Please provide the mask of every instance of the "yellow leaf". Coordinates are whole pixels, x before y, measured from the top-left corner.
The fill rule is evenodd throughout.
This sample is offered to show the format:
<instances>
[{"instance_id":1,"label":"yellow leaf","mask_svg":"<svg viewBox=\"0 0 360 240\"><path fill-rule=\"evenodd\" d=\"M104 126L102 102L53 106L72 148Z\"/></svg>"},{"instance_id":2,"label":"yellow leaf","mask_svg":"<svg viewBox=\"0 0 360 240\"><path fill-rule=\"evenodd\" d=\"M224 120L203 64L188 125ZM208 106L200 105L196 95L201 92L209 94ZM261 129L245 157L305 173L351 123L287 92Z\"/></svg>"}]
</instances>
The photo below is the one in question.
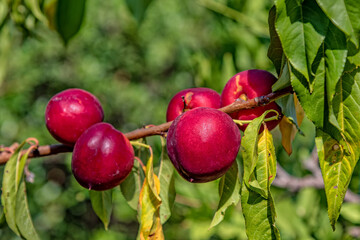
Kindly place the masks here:
<instances>
[{"instance_id":1,"label":"yellow leaf","mask_svg":"<svg viewBox=\"0 0 360 240\"><path fill-rule=\"evenodd\" d=\"M280 124L279 125L282 136L282 145L287 153L289 154L287 155L291 155L292 151L292 142L294 138L297 131L296 127L293 124L285 115L280 122Z\"/></svg>"}]
</instances>

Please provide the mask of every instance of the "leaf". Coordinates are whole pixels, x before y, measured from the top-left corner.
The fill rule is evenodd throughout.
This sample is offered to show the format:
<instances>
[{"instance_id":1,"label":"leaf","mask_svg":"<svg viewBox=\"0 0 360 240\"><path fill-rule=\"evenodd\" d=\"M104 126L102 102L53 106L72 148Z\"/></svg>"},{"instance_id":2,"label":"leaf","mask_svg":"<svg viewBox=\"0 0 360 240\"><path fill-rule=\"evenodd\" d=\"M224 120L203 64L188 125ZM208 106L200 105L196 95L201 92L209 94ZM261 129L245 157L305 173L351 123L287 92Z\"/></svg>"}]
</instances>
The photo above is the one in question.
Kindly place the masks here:
<instances>
[{"instance_id":1,"label":"leaf","mask_svg":"<svg viewBox=\"0 0 360 240\"><path fill-rule=\"evenodd\" d=\"M275 178L276 174L276 158L272 135L269 130L265 126L264 130L259 137L258 144L258 159L256 167L256 177L259 184L265 193L265 198L268 198L268 193L270 193L270 186Z\"/></svg>"},{"instance_id":2,"label":"leaf","mask_svg":"<svg viewBox=\"0 0 360 240\"><path fill-rule=\"evenodd\" d=\"M38 0L25 0L25 2L28 7L31 11L32 13L37 19L41 21L45 24L47 24L47 19L43 13L42 13L40 8L40 4Z\"/></svg>"},{"instance_id":3,"label":"leaf","mask_svg":"<svg viewBox=\"0 0 360 240\"><path fill-rule=\"evenodd\" d=\"M4 206L4 210L6 221L10 229L15 233L20 236L20 233L16 224L16 216L15 212L16 206L16 197L18 188L16 180L16 167L18 159L20 156L20 152L21 148L25 145L24 141L15 151L11 157L5 165L2 186L2 193L1 197L2 205Z\"/></svg>"},{"instance_id":4,"label":"leaf","mask_svg":"<svg viewBox=\"0 0 360 240\"><path fill-rule=\"evenodd\" d=\"M359 148L360 138L358 131L360 128L360 119L354 113L360 112L360 69L354 67L353 70L343 74L336 86L336 92L332 103L335 116L339 124L340 129L342 133L342 138L338 140L318 129L317 128L316 142L319 158L320 165L324 181L328 207L328 213L331 225L335 230L335 224L339 216L341 206L353 172L360 154Z\"/></svg>"},{"instance_id":5,"label":"leaf","mask_svg":"<svg viewBox=\"0 0 360 240\"><path fill-rule=\"evenodd\" d=\"M139 200L139 208L138 212L139 214L140 224L139 235L141 240L146 239L164 239L160 217L160 206L162 202L159 195L160 193L160 182L158 178L154 173L153 168L153 156L151 155L147 163L145 175L146 176L140 193Z\"/></svg>"},{"instance_id":6,"label":"leaf","mask_svg":"<svg viewBox=\"0 0 360 240\"><path fill-rule=\"evenodd\" d=\"M86 0L79 0L75 1L71 0L58 0L57 4L56 13L56 29L60 35L65 45L67 45L70 39L77 34L81 27L85 14L85 10Z\"/></svg>"},{"instance_id":7,"label":"leaf","mask_svg":"<svg viewBox=\"0 0 360 240\"><path fill-rule=\"evenodd\" d=\"M134 209L135 210L137 210L139 199L140 192L142 185L144 177L143 171L138 161L134 161L134 165L131 172L130 173L126 178L120 185L120 188L123 195L130 207Z\"/></svg>"},{"instance_id":8,"label":"leaf","mask_svg":"<svg viewBox=\"0 0 360 240\"><path fill-rule=\"evenodd\" d=\"M316 0L319 5L324 12L336 26L338 28L348 36L354 44L358 47L359 45L359 40L357 35L359 28L359 8L360 6L359 1L355 0L330 1L326 0Z\"/></svg>"},{"instance_id":9,"label":"leaf","mask_svg":"<svg viewBox=\"0 0 360 240\"><path fill-rule=\"evenodd\" d=\"M240 189L241 187L239 179L238 166L237 162L235 161L233 165L231 167L221 179L219 183L220 200L218 206L211 223L210 228L214 227L220 223L223 219L226 211L228 207L232 205L236 205L240 199Z\"/></svg>"},{"instance_id":10,"label":"leaf","mask_svg":"<svg viewBox=\"0 0 360 240\"><path fill-rule=\"evenodd\" d=\"M242 140L242 153L244 165L244 177L243 175L244 182L248 187L254 191L258 192L262 196L267 199L267 193L260 184L257 178L255 178L255 169L257 166L259 160L258 155L261 150L258 149L259 145L258 144L259 135L258 133L261 125L269 111L265 111L260 117L254 119L247 127L244 133L244 136ZM260 182L262 177L259 177ZM263 148L263 145L260 146Z\"/></svg>"},{"instance_id":11,"label":"leaf","mask_svg":"<svg viewBox=\"0 0 360 240\"><path fill-rule=\"evenodd\" d=\"M170 218L171 214L171 210L173 206L175 199L176 191L175 193L174 172L174 168L168 156L166 146L166 140L161 136L162 151L161 155L159 175L160 187L160 197L162 201L160 208L160 212L161 224L163 224Z\"/></svg>"},{"instance_id":12,"label":"leaf","mask_svg":"<svg viewBox=\"0 0 360 240\"><path fill-rule=\"evenodd\" d=\"M314 0L307 0L303 1L293 0L275 0L276 12L276 18L275 25L276 31L280 39L284 53L294 68L304 76L308 83L310 91L312 93L313 87L309 77L312 75L311 67L316 57L317 52L324 40L329 21L325 14L321 10Z\"/></svg>"},{"instance_id":13,"label":"leaf","mask_svg":"<svg viewBox=\"0 0 360 240\"><path fill-rule=\"evenodd\" d=\"M246 232L249 240L280 239L280 235L278 230L275 225L275 218L276 216L274 204L271 193L268 194L268 199L263 198L261 195L247 187L246 184L243 184L241 194L241 204L244 217L245 218Z\"/></svg>"},{"instance_id":14,"label":"leaf","mask_svg":"<svg viewBox=\"0 0 360 240\"><path fill-rule=\"evenodd\" d=\"M105 191L95 191L91 190L89 191L90 197L91 202L93 210L103 223L106 231L107 229L108 231L108 226L109 224L112 211L112 189Z\"/></svg>"},{"instance_id":15,"label":"leaf","mask_svg":"<svg viewBox=\"0 0 360 240\"><path fill-rule=\"evenodd\" d=\"M270 36L270 44L267 55L269 58L273 63L278 74L279 76L282 69L283 55L283 51L282 47L281 42L275 28L276 10L275 6L273 6L270 10L268 20Z\"/></svg>"},{"instance_id":16,"label":"leaf","mask_svg":"<svg viewBox=\"0 0 360 240\"><path fill-rule=\"evenodd\" d=\"M126 3L130 11L133 15L139 24L142 22L145 16L145 13L147 9L152 1L153 0L126 0Z\"/></svg>"},{"instance_id":17,"label":"leaf","mask_svg":"<svg viewBox=\"0 0 360 240\"><path fill-rule=\"evenodd\" d=\"M290 120L285 116L284 115L281 121L280 120L279 127L281 132L282 138L282 145L289 156L292 152L292 141L294 140L296 132L297 132L296 128Z\"/></svg>"},{"instance_id":18,"label":"leaf","mask_svg":"<svg viewBox=\"0 0 360 240\"><path fill-rule=\"evenodd\" d=\"M36 240L40 239L34 227L31 217L29 209L27 200L25 182L23 178L22 178L19 189L17 193L16 200L16 211L15 209L16 215L16 223L22 237L28 240Z\"/></svg>"},{"instance_id":19,"label":"leaf","mask_svg":"<svg viewBox=\"0 0 360 240\"><path fill-rule=\"evenodd\" d=\"M355 167L359 154L354 152L355 148L351 147L351 154L346 156L343 145L330 137L330 136L318 129L316 140L315 140L318 151L319 161L324 181L328 207L328 214L332 228L335 230L335 224L339 216L341 205L344 199L346 191L350 182L352 173Z\"/></svg>"}]
</instances>

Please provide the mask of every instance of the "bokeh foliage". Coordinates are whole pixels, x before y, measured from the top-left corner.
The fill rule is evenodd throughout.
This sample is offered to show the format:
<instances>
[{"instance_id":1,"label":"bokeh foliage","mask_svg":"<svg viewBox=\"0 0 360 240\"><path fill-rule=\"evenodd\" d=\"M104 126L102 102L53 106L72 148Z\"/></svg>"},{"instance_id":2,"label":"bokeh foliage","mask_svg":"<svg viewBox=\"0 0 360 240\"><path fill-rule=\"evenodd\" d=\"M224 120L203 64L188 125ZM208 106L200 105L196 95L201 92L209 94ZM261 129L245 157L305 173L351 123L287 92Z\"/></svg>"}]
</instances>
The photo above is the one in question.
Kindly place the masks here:
<instances>
[{"instance_id":1,"label":"bokeh foliage","mask_svg":"<svg viewBox=\"0 0 360 240\"><path fill-rule=\"evenodd\" d=\"M78 34L69 40L66 49L58 34L31 14L19 15L18 21L8 21L2 28L0 34L0 144L9 145L16 141L21 142L29 136L39 138L41 144L56 143L47 131L44 122L44 111L47 101L56 93L67 88L76 87L88 90L99 98L105 110L105 119L124 133L148 124L158 124L164 122L167 103L177 91L191 87L210 87L220 92L228 79L237 72L253 68L268 70L275 74L275 68L267 57L267 50L270 43L267 19L272 0L154 0L149 3L134 6L128 3L145 1L86 1L86 3L85 19ZM71 154L63 154L40 159L33 159L29 169L36 174L35 182L27 185L30 209L37 229L42 239L135 239L138 228L136 212L130 208L118 190L113 195L114 208L108 231L104 230L91 207L88 191L79 186L71 174L70 164ZM228 210L224 221L214 228L208 230L218 202L217 181L204 184L189 184L176 175L175 185L178 194L171 218L163 227L166 239L246 239L245 224L239 205ZM297 194L276 187L272 191L277 210L277 224L283 239L339 239L348 237L352 228L360 223L354 212L359 212L359 205L345 204L337 229L333 234L328 222L324 190L303 189ZM306 136L296 136L291 157L287 155L280 145L278 130L274 130L278 162L290 173L300 177L309 173L300 164L309 157L314 146L314 126L306 119L301 127ZM160 158L161 144L158 136L147 139L154 146L155 162ZM359 193L359 167L357 167L349 188ZM0 239L17 239L5 224L0 230ZM7 16L0 2L0 20ZM44 1L43 7L51 5L51 1Z\"/></svg>"}]
</instances>

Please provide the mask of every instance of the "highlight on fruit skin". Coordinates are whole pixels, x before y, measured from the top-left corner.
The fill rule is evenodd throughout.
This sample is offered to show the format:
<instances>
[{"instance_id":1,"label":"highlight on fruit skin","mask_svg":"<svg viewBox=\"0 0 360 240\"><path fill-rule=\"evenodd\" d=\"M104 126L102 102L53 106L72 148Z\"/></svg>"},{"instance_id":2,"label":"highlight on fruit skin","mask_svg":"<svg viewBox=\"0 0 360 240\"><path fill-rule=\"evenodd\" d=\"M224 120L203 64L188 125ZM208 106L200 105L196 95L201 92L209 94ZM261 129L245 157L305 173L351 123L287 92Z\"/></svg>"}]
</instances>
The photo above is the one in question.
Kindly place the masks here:
<instances>
[{"instance_id":1,"label":"highlight on fruit skin","mask_svg":"<svg viewBox=\"0 0 360 240\"><path fill-rule=\"evenodd\" d=\"M197 107L201 107L220 108L220 94L214 90L209 88L190 88L182 90L173 96L168 105L166 116L167 122L172 121L181 114L186 111Z\"/></svg>"},{"instance_id":2,"label":"highlight on fruit skin","mask_svg":"<svg viewBox=\"0 0 360 240\"><path fill-rule=\"evenodd\" d=\"M105 190L110 189L120 184L130 173L134 163L134 150L129 140L124 135L124 134L114 128L111 124L102 122L93 125L82 134L76 143L73 152L71 165L73 174L78 183L87 189L96 190Z\"/></svg>"},{"instance_id":3,"label":"highlight on fruit skin","mask_svg":"<svg viewBox=\"0 0 360 240\"><path fill-rule=\"evenodd\" d=\"M266 95L272 92L272 86L278 79L270 73L264 70L253 69L240 72L231 77L225 86L221 94L221 107L231 104L239 99L242 100L249 100L258 97ZM264 106L260 106L253 109L246 109L236 112L229 114L233 119L244 120L252 120L262 115L266 111L272 109L276 110L279 114L279 119L266 122L266 126L270 131L274 128L280 123L282 114L281 113L281 109L274 101ZM243 125L238 127L244 132L248 124ZM276 113L270 113L266 116L269 117L276 116ZM260 130L261 132L263 129L263 125Z\"/></svg>"},{"instance_id":4,"label":"highlight on fruit skin","mask_svg":"<svg viewBox=\"0 0 360 240\"><path fill-rule=\"evenodd\" d=\"M216 109L203 107L199 107L185 112L176 118L173 122L168 131L167 140L167 149L169 157L175 168L183 178L190 182L198 183L211 181L221 177L231 166L235 160L238 153L241 141L240 131L229 115Z\"/></svg>"},{"instance_id":5,"label":"highlight on fruit skin","mask_svg":"<svg viewBox=\"0 0 360 240\"><path fill-rule=\"evenodd\" d=\"M102 122L104 118L104 111L98 99L92 94L82 89L72 88L73 89L68 89L58 93L51 98L46 106L45 119L46 126L51 135L60 142L67 145L73 146L83 132L95 123Z\"/></svg>"}]
</instances>

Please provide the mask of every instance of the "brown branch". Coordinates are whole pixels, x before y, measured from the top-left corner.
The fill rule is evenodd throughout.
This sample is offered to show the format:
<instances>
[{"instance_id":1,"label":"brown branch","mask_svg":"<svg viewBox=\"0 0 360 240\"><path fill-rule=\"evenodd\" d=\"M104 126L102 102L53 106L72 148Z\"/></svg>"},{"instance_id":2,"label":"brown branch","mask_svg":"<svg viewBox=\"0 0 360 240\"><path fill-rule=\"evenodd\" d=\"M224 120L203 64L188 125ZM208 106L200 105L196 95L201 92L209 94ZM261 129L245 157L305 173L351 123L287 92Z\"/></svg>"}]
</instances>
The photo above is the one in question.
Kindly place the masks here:
<instances>
[{"instance_id":1,"label":"brown branch","mask_svg":"<svg viewBox=\"0 0 360 240\"><path fill-rule=\"evenodd\" d=\"M293 93L292 87L288 87L283 89L269 94L264 96L259 97L246 101L239 99L232 104L219 109L221 111L228 113L232 113L241 110L254 108L268 104L276 100L277 99ZM167 131L170 126L172 122L167 122L162 124L149 127L140 128L130 132L124 134L130 140L134 140L139 139L145 137L156 135L163 135ZM66 145L60 144L54 145L48 145L40 146L29 154L29 158L40 157L52 155L60 153L68 152L72 152L73 148ZM12 154L11 151L0 151L0 164L5 164L10 158Z\"/></svg>"}]
</instances>

